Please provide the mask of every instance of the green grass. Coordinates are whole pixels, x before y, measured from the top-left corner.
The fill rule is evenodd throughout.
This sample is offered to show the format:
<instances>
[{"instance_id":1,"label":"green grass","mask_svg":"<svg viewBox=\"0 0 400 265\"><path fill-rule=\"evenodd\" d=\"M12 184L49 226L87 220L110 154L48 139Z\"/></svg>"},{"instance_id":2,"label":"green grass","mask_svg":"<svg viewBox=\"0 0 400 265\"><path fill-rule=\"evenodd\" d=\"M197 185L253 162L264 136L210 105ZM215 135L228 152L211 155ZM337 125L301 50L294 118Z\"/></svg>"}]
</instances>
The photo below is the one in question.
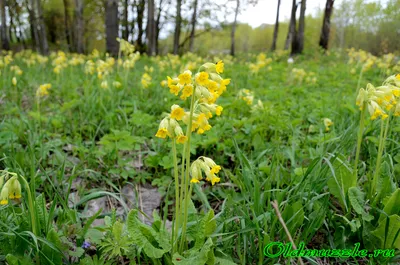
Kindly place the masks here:
<instances>
[{"instance_id":1,"label":"green grass","mask_svg":"<svg viewBox=\"0 0 400 265\"><path fill-rule=\"evenodd\" d=\"M150 58L143 55L130 70L113 65L111 73L99 81L95 68L94 74L85 74L85 64L66 66L58 75L53 72L52 62L57 55L50 55L48 62L27 65L26 61L37 57L31 53L15 54L11 63L0 68L0 168L25 176L31 187L40 230L33 234L25 192L21 202L0 207L0 242L8 242L0 245L0 263L7 258L8 264L18 264L17 260L38 264L56 264L61 261L68 264L127 264L132 261L142 264L204 264L200 258L190 261L192 253L169 253L163 242L165 218L171 220L174 204L172 143L155 137L162 115L174 104L190 107L159 84L169 76L174 77L183 71L188 63L194 64L193 73L204 63L224 59L225 65L224 78L231 78L231 83L216 103L224 108L222 115L211 119L212 129L202 135L193 134L190 153L192 161L203 155L211 158L223 168L219 174L221 182L213 186L203 181L194 188L188 226L187 247L193 250L201 239L202 251L210 251L207 237L211 239L214 264L261 264L295 264L298 258L267 258L263 252L264 246L275 240L286 244L289 240L270 202L277 199L282 217L296 245L303 241L307 249L349 249L359 241L362 249L395 249L394 258L302 258L305 264L394 264L399 261L400 233L399 177L400 169L398 117L392 117L381 165L376 194L370 194L369 185L375 168L379 144L380 122L366 119L361 145L356 186L349 183L353 173L360 113L355 103L361 63L348 64L348 56L335 51L326 56L316 52L296 57L293 66L287 63L288 55L266 55L274 61L253 74L248 65L257 61L255 54L242 54L237 57L199 58L191 53L180 58L172 56ZM153 258L132 236L132 224L138 222L132 212L126 223L115 213L106 213L106 226L90 227L100 213L91 218L85 214L84 207L89 200L103 196L119 198L123 185L142 185L147 183L157 187L164 199L160 206L163 222L153 224L151 244L166 253L160 258ZM371 82L378 87L388 75L396 74L392 64L388 70L374 66L362 74L361 87ZM72 181L79 177L86 185L78 190L81 200L70 209L68 202ZM145 88L140 84L145 66L153 67L151 86ZM48 96L39 99L35 96L37 88L46 82L52 85ZM250 89L255 97L249 106L239 95L242 89ZM213 227L212 233L200 239L195 230L201 223L206 232ZM303 69L307 74L301 82L292 73L292 68ZM88 239L98 250L85 250L80 246ZM334 124L326 131L323 118L329 118ZM19 76L10 68L15 64L24 72ZM108 80L108 90L101 87L102 80ZM119 89L112 86L113 81L119 81L122 85ZM210 210L214 210L216 216L209 221ZM16 87L11 83L14 76L18 79ZM308 76L317 78L315 82L307 81ZM67 55L67 62L71 61L73 55ZM100 58L91 58L96 64Z\"/></svg>"}]
</instances>

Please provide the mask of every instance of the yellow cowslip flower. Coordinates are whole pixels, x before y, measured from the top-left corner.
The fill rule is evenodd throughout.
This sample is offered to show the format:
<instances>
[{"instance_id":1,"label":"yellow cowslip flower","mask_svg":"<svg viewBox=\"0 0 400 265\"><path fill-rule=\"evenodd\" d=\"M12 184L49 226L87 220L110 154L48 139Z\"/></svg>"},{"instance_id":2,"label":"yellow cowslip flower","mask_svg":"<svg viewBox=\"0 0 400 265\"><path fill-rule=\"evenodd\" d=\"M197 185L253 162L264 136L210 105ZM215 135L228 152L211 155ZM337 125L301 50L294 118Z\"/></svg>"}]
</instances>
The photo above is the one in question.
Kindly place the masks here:
<instances>
[{"instance_id":1,"label":"yellow cowslip flower","mask_svg":"<svg viewBox=\"0 0 400 265\"><path fill-rule=\"evenodd\" d=\"M161 138L166 138L166 137L168 134L168 130L165 128L159 128L155 136Z\"/></svg>"},{"instance_id":2,"label":"yellow cowslip flower","mask_svg":"<svg viewBox=\"0 0 400 265\"><path fill-rule=\"evenodd\" d=\"M167 136L171 137L171 134L169 130L170 126L169 124L169 120L168 118L164 118L160 123L159 128L155 136L159 138L166 138Z\"/></svg>"},{"instance_id":3,"label":"yellow cowslip flower","mask_svg":"<svg viewBox=\"0 0 400 265\"><path fill-rule=\"evenodd\" d=\"M176 136L176 141L181 144L184 144L187 140L188 139L187 136L184 135L182 129L177 122L174 129L174 133Z\"/></svg>"},{"instance_id":4,"label":"yellow cowslip flower","mask_svg":"<svg viewBox=\"0 0 400 265\"><path fill-rule=\"evenodd\" d=\"M327 131L331 130L330 129L330 125L331 127L334 123L328 118L324 118L323 120L326 132Z\"/></svg>"},{"instance_id":5,"label":"yellow cowslip flower","mask_svg":"<svg viewBox=\"0 0 400 265\"><path fill-rule=\"evenodd\" d=\"M7 185L3 185L5 186L1 189L0 198L0 205L4 205L8 204L9 192L8 187Z\"/></svg>"},{"instance_id":6,"label":"yellow cowslip flower","mask_svg":"<svg viewBox=\"0 0 400 265\"><path fill-rule=\"evenodd\" d=\"M217 82L213 81L214 80L209 80L208 85L207 83L207 88L211 93L215 92L218 88L218 86Z\"/></svg>"},{"instance_id":7,"label":"yellow cowslip flower","mask_svg":"<svg viewBox=\"0 0 400 265\"><path fill-rule=\"evenodd\" d=\"M17 85L17 81L16 77L13 77L12 79L12 83L15 87Z\"/></svg>"},{"instance_id":8,"label":"yellow cowslip flower","mask_svg":"<svg viewBox=\"0 0 400 265\"><path fill-rule=\"evenodd\" d=\"M217 174L221 169L222 168L218 165L216 165L212 167L210 171L210 173L215 174Z\"/></svg>"},{"instance_id":9,"label":"yellow cowslip flower","mask_svg":"<svg viewBox=\"0 0 400 265\"><path fill-rule=\"evenodd\" d=\"M149 74L145 73L142 75L141 82L142 86L145 88L149 87L151 83L152 78L151 77Z\"/></svg>"},{"instance_id":10,"label":"yellow cowslip flower","mask_svg":"<svg viewBox=\"0 0 400 265\"><path fill-rule=\"evenodd\" d=\"M178 76L179 82L179 84L183 85L187 84L191 84L192 80L192 75L191 71L187 70L185 71L181 74Z\"/></svg>"},{"instance_id":11,"label":"yellow cowslip flower","mask_svg":"<svg viewBox=\"0 0 400 265\"><path fill-rule=\"evenodd\" d=\"M171 113L170 115L171 119L182 120L182 116L183 117L185 113L183 108L182 108L178 105L175 104L171 106Z\"/></svg>"},{"instance_id":12,"label":"yellow cowslip flower","mask_svg":"<svg viewBox=\"0 0 400 265\"><path fill-rule=\"evenodd\" d=\"M191 164L191 165L190 171L192 178L190 182L193 183L199 183L199 182L202 178L202 174L200 165L198 164L201 163L199 159L195 161Z\"/></svg>"},{"instance_id":13,"label":"yellow cowslip flower","mask_svg":"<svg viewBox=\"0 0 400 265\"><path fill-rule=\"evenodd\" d=\"M167 76L167 81L168 87L173 86L171 85L175 85L180 81L176 78L172 79L171 77Z\"/></svg>"},{"instance_id":14,"label":"yellow cowslip flower","mask_svg":"<svg viewBox=\"0 0 400 265\"><path fill-rule=\"evenodd\" d=\"M188 137L184 135L180 135L178 136L177 137L177 142L182 144L186 142L188 138L186 138Z\"/></svg>"},{"instance_id":15,"label":"yellow cowslip flower","mask_svg":"<svg viewBox=\"0 0 400 265\"><path fill-rule=\"evenodd\" d=\"M36 92L36 96L39 97L43 97L49 95L49 91L47 91L51 88L51 84L47 83L45 84L40 85Z\"/></svg>"},{"instance_id":16,"label":"yellow cowslip flower","mask_svg":"<svg viewBox=\"0 0 400 265\"><path fill-rule=\"evenodd\" d=\"M101 88L106 89L108 88L108 83L105 79L103 82L102 80L101 87Z\"/></svg>"},{"instance_id":17,"label":"yellow cowslip flower","mask_svg":"<svg viewBox=\"0 0 400 265\"><path fill-rule=\"evenodd\" d=\"M19 182L17 177L15 176L14 176L5 184L8 185L9 185L8 191L9 193L9 198L12 199L18 199L22 197L21 192L21 186Z\"/></svg>"},{"instance_id":18,"label":"yellow cowslip flower","mask_svg":"<svg viewBox=\"0 0 400 265\"><path fill-rule=\"evenodd\" d=\"M216 115L219 116L221 115L223 108L222 106L217 106L216 109Z\"/></svg>"},{"instance_id":19,"label":"yellow cowslip flower","mask_svg":"<svg viewBox=\"0 0 400 265\"><path fill-rule=\"evenodd\" d=\"M168 87L170 88L170 93L175 94L177 96L179 93L181 89L180 86L176 85L172 85Z\"/></svg>"},{"instance_id":20,"label":"yellow cowslip flower","mask_svg":"<svg viewBox=\"0 0 400 265\"><path fill-rule=\"evenodd\" d=\"M113 86L116 88L120 88L122 84L118 81L113 81Z\"/></svg>"},{"instance_id":21,"label":"yellow cowslip flower","mask_svg":"<svg viewBox=\"0 0 400 265\"><path fill-rule=\"evenodd\" d=\"M196 163L196 166L200 172L200 179L199 177L199 173L197 173L197 177L196 175L195 177L192 170L192 177L197 179L198 180L202 179L201 178L201 172L200 170L204 171L206 175L206 180L210 182L213 186L216 183L220 182L220 178L219 178L214 174L217 174L221 169L221 167L215 163L211 158L201 156L193 163Z\"/></svg>"},{"instance_id":22,"label":"yellow cowslip flower","mask_svg":"<svg viewBox=\"0 0 400 265\"><path fill-rule=\"evenodd\" d=\"M209 125L207 117L205 113L200 113L195 121L193 121L192 127L192 131L196 130L197 128L197 133L199 134L203 134L204 132L209 130L211 129L211 125Z\"/></svg>"},{"instance_id":23,"label":"yellow cowslip flower","mask_svg":"<svg viewBox=\"0 0 400 265\"><path fill-rule=\"evenodd\" d=\"M217 62L216 65L216 70L217 74L219 74L223 73L224 69L224 62L223 64L222 60L221 60Z\"/></svg>"},{"instance_id":24,"label":"yellow cowslip flower","mask_svg":"<svg viewBox=\"0 0 400 265\"><path fill-rule=\"evenodd\" d=\"M193 85L189 84L187 85L185 85L182 91L182 94L180 98L183 100L185 100L193 94Z\"/></svg>"},{"instance_id":25,"label":"yellow cowslip flower","mask_svg":"<svg viewBox=\"0 0 400 265\"><path fill-rule=\"evenodd\" d=\"M160 83L161 86L163 87L167 86L167 81L166 80L162 80Z\"/></svg>"},{"instance_id":26,"label":"yellow cowslip flower","mask_svg":"<svg viewBox=\"0 0 400 265\"><path fill-rule=\"evenodd\" d=\"M209 74L206 72L201 72L197 74L196 75L196 83L202 86L207 86L207 85L209 81Z\"/></svg>"}]
</instances>

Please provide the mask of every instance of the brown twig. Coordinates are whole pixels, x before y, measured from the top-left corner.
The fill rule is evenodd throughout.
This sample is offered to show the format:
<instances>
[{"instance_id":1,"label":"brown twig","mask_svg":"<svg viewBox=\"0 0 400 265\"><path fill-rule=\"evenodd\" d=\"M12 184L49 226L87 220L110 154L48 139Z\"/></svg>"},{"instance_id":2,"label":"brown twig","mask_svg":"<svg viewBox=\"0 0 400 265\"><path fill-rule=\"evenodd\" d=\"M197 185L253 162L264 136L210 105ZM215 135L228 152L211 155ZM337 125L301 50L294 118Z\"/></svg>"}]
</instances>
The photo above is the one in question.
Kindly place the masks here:
<instances>
[{"instance_id":1,"label":"brown twig","mask_svg":"<svg viewBox=\"0 0 400 265\"><path fill-rule=\"evenodd\" d=\"M271 204L275 210L276 213L278 217L278 219L283 227L288 238L292 245L294 250L297 250L297 248L287 227L284 220L283 219L279 210L278 204L279 203L275 200L271 202ZM304 264L302 260L301 257L298 257L299 262L301 265L305 265Z\"/></svg>"}]
</instances>

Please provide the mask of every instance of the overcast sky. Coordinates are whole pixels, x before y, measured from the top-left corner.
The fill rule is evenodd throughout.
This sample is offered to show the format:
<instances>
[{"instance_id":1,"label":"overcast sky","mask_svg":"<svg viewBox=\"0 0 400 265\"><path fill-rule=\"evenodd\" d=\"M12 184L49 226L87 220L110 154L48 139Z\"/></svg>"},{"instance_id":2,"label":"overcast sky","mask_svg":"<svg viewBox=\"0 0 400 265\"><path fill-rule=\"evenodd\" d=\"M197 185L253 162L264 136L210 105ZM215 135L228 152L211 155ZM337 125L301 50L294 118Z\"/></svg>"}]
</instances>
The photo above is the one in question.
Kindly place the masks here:
<instances>
[{"instance_id":1,"label":"overcast sky","mask_svg":"<svg viewBox=\"0 0 400 265\"><path fill-rule=\"evenodd\" d=\"M246 6L244 10L242 9L240 15L239 13L238 20L242 23L247 23L253 27L257 27L264 23L269 24L274 24L275 22L276 16L277 0L258 0L258 4L255 6L250 5ZM325 6L326 0L307 0L306 14L315 14L319 9L324 10ZM280 21L287 20L290 18L291 8L292 4L292 0L281 0L280 15ZM377 2L386 3L388 0L366 0L366 2ZM336 0L333 6L339 6L343 0Z\"/></svg>"}]
</instances>

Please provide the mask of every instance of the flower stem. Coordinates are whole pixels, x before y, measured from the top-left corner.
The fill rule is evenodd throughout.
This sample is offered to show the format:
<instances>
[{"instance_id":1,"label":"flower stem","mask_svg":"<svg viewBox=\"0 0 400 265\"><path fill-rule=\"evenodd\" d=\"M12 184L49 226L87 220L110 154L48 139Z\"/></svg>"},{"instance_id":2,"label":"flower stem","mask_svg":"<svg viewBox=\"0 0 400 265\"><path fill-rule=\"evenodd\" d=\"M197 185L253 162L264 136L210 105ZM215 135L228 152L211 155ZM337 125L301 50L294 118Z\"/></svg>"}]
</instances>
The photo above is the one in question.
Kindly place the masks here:
<instances>
[{"instance_id":1,"label":"flower stem","mask_svg":"<svg viewBox=\"0 0 400 265\"><path fill-rule=\"evenodd\" d=\"M378 179L378 176L380 172L381 162L383 151L386 139L389 126L389 122L390 118L389 116L386 121L386 123L384 127L384 122L385 121L381 120L381 128L379 142L378 152L375 170L372 183L371 191L371 195L372 195L375 193Z\"/></svg>"},{"instance_id":2,"label":"flower stem","mask_svg":"<svg viewBox=\"0 0 400 265\"><path fill-rule=\"evenodd\" d=\"M353 172L353 181L352 185L356 185L358 174L358 164L360 151L363 133L364 128L365 124L365 120L364 118L365 114L366 104L364 103L361 110L360 118L360 122L358 134L357 145L356 154Z\"/></svg>"},{"instance_id":3,"label":"flower stem","mask_svg":"<svg viewBox=\"0 0 400 265\"><path fill-rule=\"evenodd\" d=\"M184 250L183 249L184 244L186 235L187 216L188 202L188 197L190 196L188 192L189 181L190 159L190 143L192 131L192 124L193 116L195 101L195 93L196 87L195 87L192 94L190 108L189 122L187 128L187 141L185 145L183 157L184 155L186 164L186 170L182 170L182 182L184 184L181 189L184 189L184 193L181 199L185 198L185 202L183 210L183 220L181 238L180 251ZM184 165L183 163L182 165L182 169L183 169Z\"/></svg>"},{"instance_id":4,"label":"flower stem","mask_svg":"<svg viewBox=\"0 0 400 265\"><path fill-rule=\"evenodd\" d=\"M173 139L172 146L173 153L174 167L175 190L175 212L173 229L172 234L173 253L175 253L177 248L177 243L173 242L178 239L178 234L180 215L180 207L179 186L179 176L177 160L176 141L177 140Z\"/></svg>"}]
</instances>

